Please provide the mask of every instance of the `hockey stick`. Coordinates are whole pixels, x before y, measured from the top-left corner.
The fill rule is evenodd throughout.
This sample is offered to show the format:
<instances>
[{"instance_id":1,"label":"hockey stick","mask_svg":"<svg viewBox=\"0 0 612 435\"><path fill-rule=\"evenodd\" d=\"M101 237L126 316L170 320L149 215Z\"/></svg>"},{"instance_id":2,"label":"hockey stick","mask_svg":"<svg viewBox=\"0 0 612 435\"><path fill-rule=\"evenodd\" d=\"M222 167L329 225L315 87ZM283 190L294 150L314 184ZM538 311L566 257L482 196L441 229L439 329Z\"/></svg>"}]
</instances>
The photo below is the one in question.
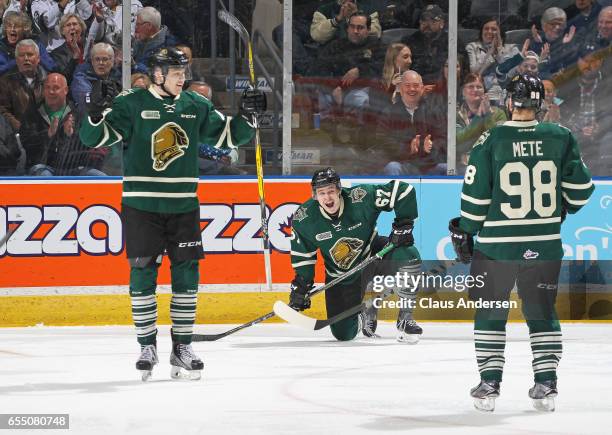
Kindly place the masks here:
<instances>
[{"instance_id":1,"label":"hockey stick","mask_svg":"<svg viewBox=\"0 0 612 435\"><path fill-rule=\"evenodd\" d=\"M375 300L379 298L384 298L388 296L392 293L385 290L381 294L377 295L330 318L326 319L318 319L310 317L293 309L283 302L279 301L275 302L274 307L274 311L276 315L290 323L309 330L320 330L339 321L358 313L364 309L371 307ZM457 264L456 259L446 264L442 263L424 273L426 275L438 275L445 272L448 268Z\"/></svg>"},{"instance_id":2,"label":"hockey stick","mask_svg":"<svg viewBox=\"0 0 612 435\"><path fill-rule=\"evenodd\" d=\"M272 289L270 246L268 228L268 221L266 211L263 171L262 154L259 125L257 116L255 113L252 118L255 130L256 160L256 168L258 187L258 191L262 222L261 226L263 245L266 279L268 289ZM246 46L247 49L250 85L254 90L257 85L255 76L252 43L249 33L238 19L233 15L227 11L222 1L218 0L221 8L218 12L219 19L229 25L235 31Z\"/></svg>"},{"instance_id":3,"label":"hockey stick","mask_svg":"<svg viewBox=\"0 0 612 435\"><path fill-rule=\"evenodd\" d=\"M394 244L389 244L376 254L361 263L354 268L348 271L326 284L317 288L309 293L310 297L315 295L330 288L334 285L357 272L362 270L370 264L380 259L394 248ZM278 315L273 311L244 324L222 333L216 334L192 334L192 341L214 341L266 320Z\"/></svg>"}]
</instances>

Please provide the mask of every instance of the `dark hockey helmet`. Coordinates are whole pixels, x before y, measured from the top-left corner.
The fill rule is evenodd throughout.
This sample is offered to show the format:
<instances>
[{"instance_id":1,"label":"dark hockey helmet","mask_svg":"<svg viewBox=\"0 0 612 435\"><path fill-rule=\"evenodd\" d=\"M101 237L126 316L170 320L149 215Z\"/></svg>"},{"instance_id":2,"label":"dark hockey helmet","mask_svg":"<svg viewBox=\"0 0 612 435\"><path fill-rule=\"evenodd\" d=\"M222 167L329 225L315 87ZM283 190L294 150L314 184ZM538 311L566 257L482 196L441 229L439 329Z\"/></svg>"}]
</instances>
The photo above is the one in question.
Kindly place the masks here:
<instances>
[{"instance_id":1,"label":"dark hockey helmet","mask_svg":"<svg viewBox=\"0 0 612 435\"><path fill-rule=\"evenodd\" d=\"M545 96L545 90L540 78L532 74L524 73L516 76L511 80L506 89L509 97L511 97L513 106L520 108L531 108L538 109L540 108Z\"/></svg>"},{"instance_id":2,"label":"dark hockey helmet","mask_svg":"<svg viewBox=\"0 0 612 435\"><path fill-rule=\"evenodd\" d=\"M154 52L147 60L147 65L149 69L149 74L154 83L153 78L155 67L160 67L163 75L165 77L170 67L184 67L187 74L188 70L189 59L186 54L182 51L174 47L163 47ZM187 77L188 81L189 77Z\"/></svg>"},{"instance_id":3,"label":"dark hockey helmet","mask_svg":"<svg viewBox=\"0 0 612 435\"><path fill-rule=\"evenodd\" d=\"M316 189L330 185L334 185L341 190L340 177L336 171L330 167L329 167L315 171L312 178L311 183L313 194L316 192Z\"/></svg>"}]
</instances>

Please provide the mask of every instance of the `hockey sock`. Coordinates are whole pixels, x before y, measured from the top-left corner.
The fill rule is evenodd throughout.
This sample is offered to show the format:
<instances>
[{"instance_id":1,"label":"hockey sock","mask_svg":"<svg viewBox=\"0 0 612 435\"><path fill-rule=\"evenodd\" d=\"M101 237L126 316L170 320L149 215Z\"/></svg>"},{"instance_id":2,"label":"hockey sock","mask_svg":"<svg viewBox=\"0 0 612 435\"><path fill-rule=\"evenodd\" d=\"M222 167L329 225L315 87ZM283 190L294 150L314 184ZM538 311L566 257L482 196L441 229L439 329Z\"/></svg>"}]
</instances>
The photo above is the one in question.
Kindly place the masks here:
<instances>
[{"instance_id":1,"label":"hockey sock","mask_svg":"<svg viewBox=\"0 0 612 435\"><path fill-rule=\"evenodd\" d=\"M171 270L171 275L172 289L173 293L170 306L170 315L172 322L172 341L187 344L191 343L196 314L198 285L199 276L198 267L198 260L188 261L178 262L172 265Z\"/></svg>"},{"instance_id":2,"label":"hockey sock","mask_svg":"<svg viewBox=\"0 0 612 435\"><path fill-rule=\"evenodd\" d=\"M558 321L535 320L531 320L527 322L530 332L530 340L533 357L532 364L535 382L539 382L557 379L556 372L558 365L562 355L562 335Z\"/></svg>"},{"instance_id":3,"label":"hockey sock","mask_svg":"<svg viewBox=\"0 0 612 435\"><path fill-rule=\"evenodd\" d=\"M138 268L134 267L130 273L130 293L132 308L132 315L134 324L136 328L138 342L142 345L154 344L156 341L157 327L156 329L157 311L157 306L155 293L157 274L157 267Z\"/></svg>"},{"instance_id":4,"label":"hockey sock","mask_svg":"<svg viewBox=\"0 0 612 435\"><path fill-rule=\"evenodd\" d=\"M505 329L507 320L507 309L504 316L503 310L477 309L475 317L474 330L475 349L478 368L482 380L491 380L502 381L503 368L505 361L504 354L506 339L506 333Z\"/></svg>"}]
</instances>

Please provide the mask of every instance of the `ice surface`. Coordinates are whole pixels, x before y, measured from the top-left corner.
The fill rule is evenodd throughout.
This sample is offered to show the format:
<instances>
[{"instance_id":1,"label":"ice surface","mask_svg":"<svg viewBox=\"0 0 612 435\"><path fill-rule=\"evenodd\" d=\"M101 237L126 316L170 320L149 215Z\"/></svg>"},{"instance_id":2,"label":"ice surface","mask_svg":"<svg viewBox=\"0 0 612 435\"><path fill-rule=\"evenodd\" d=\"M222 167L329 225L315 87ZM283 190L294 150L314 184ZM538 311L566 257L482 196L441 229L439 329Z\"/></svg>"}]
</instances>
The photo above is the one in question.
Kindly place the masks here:
<instances>
[{"instance_id":1,"label":"ice surface","mask_svg":"<svg viewBox=\"0 0 612 435\"><path fill-rule=\"evenodd\" d=\"M284 324L258 325L215 342L194 343L194 350L206 361L202 381L170 381L168 325L160 327L159 347L160 361L150 382L144 384L134 366L139 350L132 327L45 327L0 329L0 413L70 413L71 434L289 434L480 434L610 434L612 369L612 324L564 324L564 354L560 366L556 413L542 414L534 411L526 393L532 384L530 348L525 324L509 324L505 377L495 413L485 414L475 411L467 391L478 382L470 324L423 323L424 335L418 346L396 343L394 324L385 323L378 326L383 339L361 339L346 343L334 342L328 330L310 332ZM197 326L197 333L215 333L231 329L231 325Z\"/></svg>"}]
</instances>

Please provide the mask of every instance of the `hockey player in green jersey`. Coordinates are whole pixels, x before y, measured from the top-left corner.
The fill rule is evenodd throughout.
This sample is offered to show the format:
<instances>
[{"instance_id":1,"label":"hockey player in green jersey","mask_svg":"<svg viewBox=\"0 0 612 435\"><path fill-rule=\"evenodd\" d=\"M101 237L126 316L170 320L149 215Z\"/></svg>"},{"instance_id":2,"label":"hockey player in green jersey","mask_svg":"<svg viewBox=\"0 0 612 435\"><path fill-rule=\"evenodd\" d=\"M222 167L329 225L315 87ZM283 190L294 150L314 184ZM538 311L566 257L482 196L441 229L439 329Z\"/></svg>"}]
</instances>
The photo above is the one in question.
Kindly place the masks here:
<instances>
[{"instance_id":1,"label":"hockey player in green jersey","mask_svg":"<svg viewBox=\"0 0 612 435\"><path fill-rule=\"evenodd\" d=\"M290 306L298 311L308 309L311 304L308 294L313 286L317 249L322 254L327 283L381 250L389 241L396 246L381 262L375 263L374 267L348 277L325 292L327 315L331 317L361 303L369 280L376 275L394 275L398 273L419 274L421 266L420 256L415 246L412 233L414 221L417 217L417 204L414 188L409 184L395 180L383 185L358 185L351 188L342 188L338 174L331 168L315 171L311 182L312 198L303 204L294 214L292 220L291 259L295 275L291 285ZM396 286L393 290L405 301L397 319L398 341L409 343L417 343L422 330L413 319L412 314L416 297L416 288ZM337 340L346 341L355 338L361 326L363 334L370 337L375 336L377 321L375 307L331 325L331 332ZM396 214L391 235L387 237L378 236L375 223L381 211L392 211Z\"/></svg>"},{"instance_id":2,"label":"hockey player in green jersey","mask_svg":"<svg viewBox=\"0 0 612 435\"><path fill-rule=\"evenodd\" d=\"M170 307L172 347L170 359L172 378L200 379L203 361L194 354L191 345L193 324L195 320L199 277L199 260L203 258L197 190L198 182L198 144L205 143L233 147L249 142L255 133L249 122L253 114L265 110L265 95L258 91L250 91L243 95L240 115L230 120L216 110L208 100L193 92L181 90L186 79L188 58L182 51L168 46L154 53L149 62L152 85L147 89L130 89L113 98L105 82L98 82L88 97L87 105L88 117L82 121L80 136L83 143L91 148L125 144L122 210L127 255L130 265L130 291L133 318L142 352L135 367L142 372L142 380L147 380L157 361L157 306L155 297L158 269L165 251L170 259L172 295Z\"/></svg>"},{"instance_id":3,"label":"hockey player in green jersey","mask_svg":"<svg viewBox=\"0 0 612 435\"><path fill-rule=\"evenodd\" d=\"M554 123L538 123L535 116L544 98L544 88L539 78L523 73L509 83L507 105L513 119L486 131L473 146L465 175L461 197L461 217L450 220L449 227L454 248L460 260L471 264L470 275L484 277L483 288L471 287L469 295L471 299L492 302L507 301L515 282L522 302L522 311L529 329L535 385L527 392L537 410L553 411L557 388L557 367L562 353L561 330L555 307L562 252L560 229L566 213L574 214L586 204L594 188L589 171L581 160L578 144L569 130ZM508 308L476 308L474 324L476 354L481 382L470 391L478 410L493 411L502 379Z\"/></svg>"}]
</instances>

